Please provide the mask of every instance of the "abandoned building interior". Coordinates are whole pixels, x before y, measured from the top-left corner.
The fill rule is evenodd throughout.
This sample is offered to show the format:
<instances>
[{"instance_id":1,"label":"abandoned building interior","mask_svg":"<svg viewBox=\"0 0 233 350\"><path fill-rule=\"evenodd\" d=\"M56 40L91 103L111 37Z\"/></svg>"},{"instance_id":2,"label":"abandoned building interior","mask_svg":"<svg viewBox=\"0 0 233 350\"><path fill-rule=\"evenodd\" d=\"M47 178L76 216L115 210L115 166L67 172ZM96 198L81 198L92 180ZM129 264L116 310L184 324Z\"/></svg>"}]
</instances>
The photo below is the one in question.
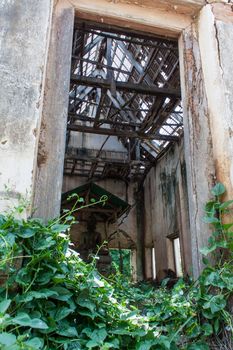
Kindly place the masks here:
<instances>
[{"instance_id":1,"label":"abandoned building interior","mask_svg":"<svg viewBox=\"0 0 233 350\"><path fill-rule=\"evenodd\" d=\"M92 199L98 200L104 193L108 198L106 206L98 205L83 209L77 217L78 223L72 227L71 236L77 250L81 249L83 231L88 236L86 226L90 220L96 220L97 230L101 235L100 243L106 241L110 249L130 249L132 270L135 279L140 278L164 277L169 269L180 275L183 270L185 274L191 273L191 263L184 253L184 246L188 247L189 233L185 165L183 153L183 123L180 86L178 44L176 40L126 30L80 20L77 17L74 27L66 143L63 186L63 208L67 206L67 193L76 193L85 199L85 205ZM85 245L91 244L91 233Z\"/></svg>"},{"instance_id":2,"label":"abandoned building interior","mask_svg":"<svg viewBox=\"0 0 233 350\"><path fill-rule=\"evenodd\" d=\"M10 40L3 45L5 78L0 89L3 100L0 110L4 122L0 127L1 166L0 177L0 194L4 192L4 184L15 186L11 196L29 191L34 215L46 219L57 216L61 210L70 208L77 197L67 200L74 193L89 206L77 212L77 222L71 229L71 238L75 249L87 260L86 252L96 252L96 246L105 243L105 248L99 251L101 265L110 265L109 251L118 251L120 260L123 251L129 252L133 280L154 279L162 280L171 269L177 276L198 275L202 265L199 249L207 242L209 230L202 221L204 203L208 200L211 186L218 180L225 183L230 198L233 191L232 97L232 42L233 38L231 6L223 1L193 1L189 0L155 1L60 0L54 1L43 0L39 2L32 1L25 11L23 5L17 4L18 14L15 21L24 21L27 27L16 33L13 27L7 32ZM7 19L12 10L10 6L6 11L3 27L8 28ZM107 198L105 205L97 202ZM0 206L4 208L5 202L1 199ZM14 41L14 55L10 43ZM38 18L34 21L35 10Z\"/></svg>"}]
</instances>

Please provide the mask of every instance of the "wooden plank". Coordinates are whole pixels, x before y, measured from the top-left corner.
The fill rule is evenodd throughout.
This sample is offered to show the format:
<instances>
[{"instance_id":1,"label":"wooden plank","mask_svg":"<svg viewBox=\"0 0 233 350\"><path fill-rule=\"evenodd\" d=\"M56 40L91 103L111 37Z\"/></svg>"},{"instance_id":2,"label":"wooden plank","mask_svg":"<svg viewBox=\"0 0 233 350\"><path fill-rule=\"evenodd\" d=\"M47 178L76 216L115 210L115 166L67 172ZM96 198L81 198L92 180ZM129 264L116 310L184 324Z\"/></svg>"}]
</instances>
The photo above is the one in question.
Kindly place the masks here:
<instances>
[{"instance_id":1,"label":"wooden plank","mask_svg":"<svg viewBox=\"0 0 233 350\"><path fill-rule=\"evenodd\" d=\"M175 89L167 88L159 88L154 85L151 86L140 84L131 83L127 82L115 81L116 89L121 91L134 92L139 94L148 95L168 97L173 97L180 98L181 94L179 90ZM85 77L79 76L72 74L71 78L71 82L80 85L96 87L108 89L111 89L111 81L107 79L103 79L92 77Z\"/></svg>"},{"instance_id":2,"label":"wooden plank","mask_svg":"<svg viewBox=\"0 0 233 350\"><path fill-rule=\"evenodd\" d=\"M131 127L135 127L140 128L142 125L142 123L130 122L124 122L116 121L108 119L102 119L102 117L99 121L99 124L105 124L118 126L124 128ZM73 120L86 121L92 123L94 123L95 119L94 118L85 116L81 114L69 113L69 115ZM181 123L164 123L160 126L169 126L180 127L184 125Z\"/></svg>"},{"instance_id":3,"label":"wooden plank","mask_svg":"<svg viewBox=\"0 0 233 350\"><path fill-rule=\"evenodd\" d=\"M74 124L72 124L67 126L68 130L80 132L90 133L97 134L114 136L130 138L146 139L155 140L174 141L178 141L180 137L168 135L159 135L157 134L153 135L149 135L145 133L142 133L134 131L109 129L107 128L96 128L85 126Z\"/></svg>"}]
</instances>

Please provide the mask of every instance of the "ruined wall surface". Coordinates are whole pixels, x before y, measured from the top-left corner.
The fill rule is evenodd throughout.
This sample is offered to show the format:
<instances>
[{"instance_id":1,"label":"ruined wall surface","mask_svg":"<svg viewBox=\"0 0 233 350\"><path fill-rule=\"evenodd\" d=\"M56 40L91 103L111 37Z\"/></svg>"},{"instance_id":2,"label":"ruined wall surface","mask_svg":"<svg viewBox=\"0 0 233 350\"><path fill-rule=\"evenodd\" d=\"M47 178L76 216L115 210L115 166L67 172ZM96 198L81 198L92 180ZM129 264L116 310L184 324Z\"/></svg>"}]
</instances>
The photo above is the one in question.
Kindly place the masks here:
<instances>
[{"instance_id":1,"label":"ruined wall surface","mask_svg":"<svg viewBox=\"0 0 233 350\"><path fill-rule=\"evenodd\" d=\"M166 237L173 234L178 234L180 238L183 261L182 261L184 272L189 273L191 268L190 251L189 219L188 217L188 204L186 178L186 171L184 157L183 142L172 146L169 150L157 163L147 176L144 184L145 198L145 248L155 248L155 255L157 276L160 280L164 275L163 270L169 268L174 270L174 264L172 246L171 240ZM150 255L148 258L151 259Z\"/></svg>"},{"instance_id":2,"label":"ruined wall surface","mask_svg":"<svg viewBox=\"0 0 233 350\"><path fill-rule=\"evenodd\" d=\"M231 4L216 4L205 6L201 12L198 24L199 36L199 43L203 70L210 122L210 127L212 135L213 153L217 179L225 184L227 188L229 198L233 198L233 77L232 62L233 48L232 44L233 40L233 13Z\"/></svg>"},{"instance_id":3,"label":"ruined wall surface","mask_svg":"<svg viewBox=\"0 0 233 350\"><path fill-rule=\"evenodd\" d=\"M132 245L136 247L137 227L136 214L136 210L134 206L135 200L134 196L135 186L133 183L128 186L122 181L110 179L106 179L108 180L95 181L96 184L102 187L109 192L110 192L132 205L133 207L127 216L124 214L116 223L106 226L104 222L97 224L97 231L100 232L103 240L108 240L108 236L112 236L113 232L120 231L114 234L115 239L111 240L110 244L109 244L111 248L118 248L120 243L121 248L132 248ZM86 180L83 178L72 176L64 176L63 183L63 193L71 190L86 183ZM78 243L81 233L86 231L86 223L81 221L71 229L71 236L74 242Z\"/></svg>"},{"instance_id":4,"label":"ruined wall surface","mask_svg":"<svg viewBox=\"0 0 233 350\"><path fill-rule=\"evenodd\" d=\"M231 59L233 52L232 42L233 34L233 12L230 4L214 4L204 6L198 17L193 24L185 29L180 39L180 58L182 89L182 97L184 109L184 133L187 170L192 250L192 261L194 276L197 278L203 266L200 248L208 244L208 239L211 233L210 228L203 222L204 206L211 196L210 191L216 180L224 183L227 189L229 199L233 197L233 141L232 137L233 123L233 108L232 104L233 96L232 90L233 72L231 65Z\"/></svg>"},{"instance_id":5,"label":"ruined wall surface","mask_svg":"<svg viewBox=\"0 0 233 350\"><path fill-rule=\"evenodd\" d=\"M70 72L73 28L74 10L63 0L56 3L53 12L51 35L49 45L49 49L48 62L45 80L44 99L41 127L39 138L35 189L33 205L36 210L34 216L46 219L52 218L59 215L64 162L67 118L68 102L69 94Z\"/></svg>"},{"instance_id":6,"label":"ruined wall surface","mask_svg":"<svg viewBox=\"0 0 233 350\"><path fill-rule=\"evenodd\" d=\"M41 110L43 95L43 81L46 64L48 40L50 27L52 7L52 0L33 0L29 1L25 0L2 0L0 4L1 21L0 22L0 82L0 165L0 198L4 191L4 185L8 185L12 192L9 194L14 198L18 193L25 194L32 191L35 161L37 150L38 135L39 131ZM0 209L8 203L5 201L0 201Z\"/></svg>"}]
</instances>

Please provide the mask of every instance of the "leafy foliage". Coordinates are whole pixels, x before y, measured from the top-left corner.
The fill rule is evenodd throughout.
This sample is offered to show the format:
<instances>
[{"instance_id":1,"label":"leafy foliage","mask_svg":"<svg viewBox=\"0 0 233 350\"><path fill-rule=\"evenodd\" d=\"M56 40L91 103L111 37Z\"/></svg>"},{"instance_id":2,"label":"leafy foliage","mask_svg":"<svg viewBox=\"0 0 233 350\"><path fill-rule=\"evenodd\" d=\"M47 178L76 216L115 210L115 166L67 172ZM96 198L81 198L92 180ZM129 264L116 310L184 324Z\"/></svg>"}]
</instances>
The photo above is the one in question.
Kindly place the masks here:
<instances>
[{"instance_id":1,"label":"leafy foliage","mask_svg":"<svg viewBox=\"0 0 233 350\"><path fill-rule=\"evenodd\" d=\"M45 225L39 219L18 219L11 213L0 216L0 343L0 350L38 349L45 350L101 349L164 350L208 350L207 340L214 334L220 335L223 328L229 332L233 329L231 317L227 310L227 304L233 289L232 264L232 234L230 229L233 225L224 223L223 216L229 209L232 202L220 202L220 196L224 193L221 185L213 189L214 200L207 204L205 221L213 225L215 231L204 254L213 254L218 257L218 263L213 267L205 257L206 266L199 280L189 286L181 278L171 291L163 287L156 289L147 284L132 287L119 272L107 280L100 276L95 267L95 258L91 264L84 263L77 254L69 250L69 238L67 232L73 219L68 212L63 215L62 220L58 219Z\"/></svg>"}]
</instances>

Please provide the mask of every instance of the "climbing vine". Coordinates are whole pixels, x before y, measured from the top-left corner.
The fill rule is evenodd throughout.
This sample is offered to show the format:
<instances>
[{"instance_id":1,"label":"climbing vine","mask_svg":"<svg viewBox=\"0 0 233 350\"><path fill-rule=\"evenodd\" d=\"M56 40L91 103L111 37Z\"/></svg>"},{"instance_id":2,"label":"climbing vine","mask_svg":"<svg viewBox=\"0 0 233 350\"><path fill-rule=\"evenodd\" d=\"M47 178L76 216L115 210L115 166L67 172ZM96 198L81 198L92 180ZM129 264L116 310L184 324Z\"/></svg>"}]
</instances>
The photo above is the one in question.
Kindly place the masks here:
<instances>
[{"instance_id":1,"label":"climbing vine","mask_svg":"<svg viewBox=\"0 0 233 350\"><path fill-rule=\"evenodd\" d=\"M73 219L71 213L67 212L59 219L45 224L37 219L19 219L11 212L0 217L0 350L33 350L37 349L50 350L94 349L171 350L181 349L186 350L208 350L211 339L216 338L220 339L227 333L231 338L232 332L232 317L229 311L229 306L233 288L232 262L233 246L232 240L233 234L231 230L233 223L225 222L226 216L231 214L231 205L233 201L222 202L221 197L225 191L223 184L217 184L212 191L214 198L206 204L204 221L213 226L213 234L209 241L209 246L203 249L205 267L198 281L186 283L181 278L172 289L166 289L166 282L161 288L156 288L146 283L134 287L118 272L106 279L99 275L95 267L96 257L91 264L84 263L77 254L69 250L69 229Z\"/></svg>"}]
</instances>

